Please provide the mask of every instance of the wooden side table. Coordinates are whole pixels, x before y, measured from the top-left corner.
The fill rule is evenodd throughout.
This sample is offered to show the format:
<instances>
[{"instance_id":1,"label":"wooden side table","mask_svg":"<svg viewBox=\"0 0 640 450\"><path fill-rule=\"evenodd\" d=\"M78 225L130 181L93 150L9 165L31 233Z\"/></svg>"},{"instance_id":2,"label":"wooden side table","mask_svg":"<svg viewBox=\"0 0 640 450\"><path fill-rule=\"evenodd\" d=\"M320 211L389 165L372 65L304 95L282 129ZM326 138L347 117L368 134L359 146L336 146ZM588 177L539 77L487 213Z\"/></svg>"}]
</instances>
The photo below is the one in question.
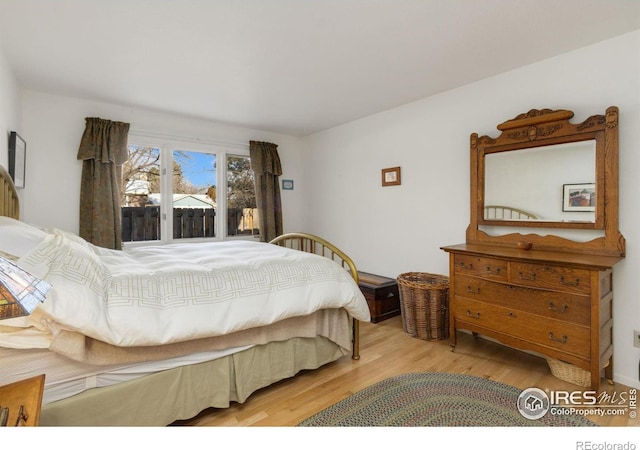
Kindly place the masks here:
<instances>
[{"instance_id":1,"label":"wooden side table","mask_svg":"<svg viewBox=\"0 0 640 450\"><path fill-rule=\"evenodd\" d=\"M371 315L371 322L376 323L400 314L400 307L398 286L396 279L386 277L363 272L358 272L359 280L359 286L368 304Z\"/></svg>"},{"instance_id":2,"label":"wooden side table","mask_svg":"<svg viewBox=\"0 0 640 450\"><path fill-rule=\"evenodd\" d=\"M39 422L42 401L44 388L45 374L16 382L0 387L0 408L8 408L8 410L6 426L37 426Z\"/></svg>"}]
</instances>

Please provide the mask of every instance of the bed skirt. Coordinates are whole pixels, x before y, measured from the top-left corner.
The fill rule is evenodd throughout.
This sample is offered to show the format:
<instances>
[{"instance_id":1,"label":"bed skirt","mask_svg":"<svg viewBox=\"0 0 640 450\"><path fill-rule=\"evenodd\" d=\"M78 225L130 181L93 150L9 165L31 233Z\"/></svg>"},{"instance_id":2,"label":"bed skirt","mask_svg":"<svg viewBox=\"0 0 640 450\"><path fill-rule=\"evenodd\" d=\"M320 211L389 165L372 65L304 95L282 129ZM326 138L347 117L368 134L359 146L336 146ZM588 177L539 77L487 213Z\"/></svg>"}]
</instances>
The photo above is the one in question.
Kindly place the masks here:
<instances>
[{"instance_id":1,"label":"bed skirt","mask_svg":"<svg viewBox=\"0 0 640 450\"><path fill-rule=\"evenodd\" d=\"M325 337L310 338L296 338L259 345L213 361L175 368L116 385L92 389L69 398L44 405L40 419L40 426L165 426L175 421L192 418L207 407L226 408L233 402L244 402L253 392L281 380L292 377L301 370L318 368L345 355L345 350Z\"/></svg>"}]
</instances>

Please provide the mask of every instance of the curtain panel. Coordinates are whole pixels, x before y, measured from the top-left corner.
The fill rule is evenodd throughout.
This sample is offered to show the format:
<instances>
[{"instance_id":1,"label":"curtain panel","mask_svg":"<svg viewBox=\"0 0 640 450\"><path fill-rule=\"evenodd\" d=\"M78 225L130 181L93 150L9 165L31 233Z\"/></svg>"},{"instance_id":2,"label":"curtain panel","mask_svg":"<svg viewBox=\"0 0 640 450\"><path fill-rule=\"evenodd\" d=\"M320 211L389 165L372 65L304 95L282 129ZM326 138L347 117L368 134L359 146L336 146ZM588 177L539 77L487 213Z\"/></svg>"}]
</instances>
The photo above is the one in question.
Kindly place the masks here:
<instances>
[{"instance_id":1,"label":"curtain panel","mask_svg":"<svg viewBox=\"0 0 640 450\"><path fill-rule=\"evenodd\" d=\"M283 227L281 197L279 183L279 178L282 174L281 162L277 150L276 144L266 142L250 141L250 149L251 167L254 173L255 179L255 186L257 207L259 211L259 221L261 237L262 241L268 242L283 233Z\"/></svg>"},{"instance_id":2,"label":"curtain panel","mask_svg":"<svg viewBox=\"0 0 640 450\"><path fill-rule=\"evenodd\" d=\"M120 210L122 165L128 158L127 144L129 127L128 123L118 122L97 118L85 118L85 129L80 144L77 159L83 161L80 198L80 222L79 233L82 238L98 246L113 249L121 249L121 215Z\"/></svg>"}]
</instances>

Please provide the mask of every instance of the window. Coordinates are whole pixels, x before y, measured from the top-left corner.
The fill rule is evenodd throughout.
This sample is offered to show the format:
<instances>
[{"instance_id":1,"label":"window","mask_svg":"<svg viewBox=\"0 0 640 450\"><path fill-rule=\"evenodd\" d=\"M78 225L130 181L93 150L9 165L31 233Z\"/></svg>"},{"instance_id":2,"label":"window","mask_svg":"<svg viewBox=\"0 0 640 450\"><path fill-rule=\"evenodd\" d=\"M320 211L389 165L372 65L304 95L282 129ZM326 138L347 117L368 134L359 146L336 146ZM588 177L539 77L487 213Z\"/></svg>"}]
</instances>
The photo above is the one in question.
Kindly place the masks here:
<instances>
[{"instance_id":1,"label":"window","mask_svg":"<svg viewBox=\"0 0 640 450\"><path fill-rule=\"evenodd\" d=\"M121 207L122 237L123 242L157 240L161 239L160 218L160 193L161 189L160 148L152 146L146 146L128 145L129 159L123 165L121 191L122 196Z\"/></svg>"},{"instance_id":2,"label":"window","mask_svg":"<svg viewBox=\"0 0 640 450\"><path fill-rule=\"evenodd\" d=\"M182 240L244 238L260 236L254 186L254 176L251 170L248 148L242 149L171 142L142 143L146 139L129 136L129 160L123 165L122 178L122 234L123 244L150 241L168 243Z\"/></svg>"},{"instance_id":3,"label":"window","mask_svg":"<svg viewBox=\"0 0 640 450\"><path fill-rule=\"evenodd\" d=\"M228 224L227 231L227 236L248 235L259 235L259 230L254 183L254 176L253 172L250 168L250 159L248 156L228 155L226 171L227 193L226 199Z\"/></svg>"}]
</instances>

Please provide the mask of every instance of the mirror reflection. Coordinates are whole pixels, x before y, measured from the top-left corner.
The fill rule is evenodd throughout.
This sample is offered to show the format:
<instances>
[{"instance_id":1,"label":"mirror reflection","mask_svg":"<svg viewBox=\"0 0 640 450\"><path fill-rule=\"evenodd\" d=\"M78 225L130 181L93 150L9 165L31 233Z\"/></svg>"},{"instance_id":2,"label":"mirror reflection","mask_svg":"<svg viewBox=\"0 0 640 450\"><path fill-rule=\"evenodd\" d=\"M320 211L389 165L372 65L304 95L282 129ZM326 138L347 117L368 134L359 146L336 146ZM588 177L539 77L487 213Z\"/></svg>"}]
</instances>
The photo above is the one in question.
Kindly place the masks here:
<instances>
[{"instance_id":1,"label":"mirror reflection","mask_svg":"<svg viewBox=\"0 0 640 450\"><path fill-rule=\"evenodd\" d=\"M485 154L485 175L484 220L503 220L557 222L595 222L596 140L584 141Z\"/></svg>"}]
</instances>

